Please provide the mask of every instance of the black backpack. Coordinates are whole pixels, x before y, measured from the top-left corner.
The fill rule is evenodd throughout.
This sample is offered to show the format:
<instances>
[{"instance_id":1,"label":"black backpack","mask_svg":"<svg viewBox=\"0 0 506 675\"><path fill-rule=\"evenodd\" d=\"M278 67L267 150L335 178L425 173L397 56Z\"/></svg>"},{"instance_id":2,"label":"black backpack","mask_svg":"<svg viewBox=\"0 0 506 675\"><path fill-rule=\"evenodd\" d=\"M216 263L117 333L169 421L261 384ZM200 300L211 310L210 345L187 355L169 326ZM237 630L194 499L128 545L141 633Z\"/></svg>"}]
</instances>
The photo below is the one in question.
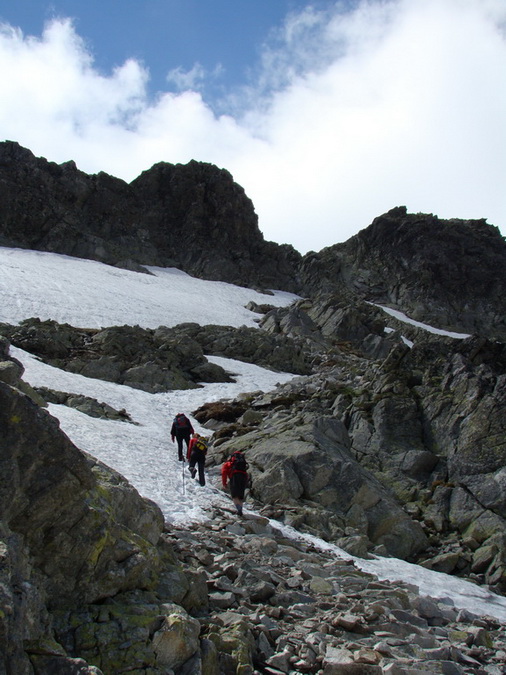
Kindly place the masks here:
<instances>
[{"instance_id":1,"label":"black backpack","mask_svg":"<svg viewBox=\"0 0 506 675\"><path fill-rule=\"evenodd\" d=\"M231 458L232 466L232 473L238 472L247 473L248 465L244 456L242 452L237 451L232 454Z\"/></svg>"}]
</instances>

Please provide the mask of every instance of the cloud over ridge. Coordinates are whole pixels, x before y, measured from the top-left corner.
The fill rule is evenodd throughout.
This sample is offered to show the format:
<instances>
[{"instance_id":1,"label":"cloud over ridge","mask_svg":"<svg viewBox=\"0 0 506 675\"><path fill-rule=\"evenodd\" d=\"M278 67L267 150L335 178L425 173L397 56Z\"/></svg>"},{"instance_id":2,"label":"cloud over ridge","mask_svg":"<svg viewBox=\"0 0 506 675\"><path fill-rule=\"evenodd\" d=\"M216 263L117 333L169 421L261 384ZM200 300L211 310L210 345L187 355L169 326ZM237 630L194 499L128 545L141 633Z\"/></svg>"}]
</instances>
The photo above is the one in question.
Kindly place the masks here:
<instances>
[{"instance_id":1,"label":"cloud over ridge","mask_svg":"<svg viewBox=\"0 0 506 675\"><path fill-rule=\"evenodd\" d=\"M411 211L433 212L442 217L484 218L506 231L504 187L506 180L506 38L506 6L502 0L365 0L348 9L343 2L330 3L323 11L310 6L301 12L291 14L263 46L261 58L242 89L230 92L220 101L205 99L206 69L196 63L193 72L167 67L175 88L150 94L148 67L132 58L105 74L95 66L92 49L80 36L70 18L53 19L39 37L28 36L9 24L0 27L0 68L3 84L0 120L3 138L16 141L54 162L75 160L79 168L91 174L102 170L129 181L156 162L208 161L228 169L254 202L265 238L292 244L302 252L342 241L369 224L373 217L401 203Z\"/></svg>"}]
</instances>

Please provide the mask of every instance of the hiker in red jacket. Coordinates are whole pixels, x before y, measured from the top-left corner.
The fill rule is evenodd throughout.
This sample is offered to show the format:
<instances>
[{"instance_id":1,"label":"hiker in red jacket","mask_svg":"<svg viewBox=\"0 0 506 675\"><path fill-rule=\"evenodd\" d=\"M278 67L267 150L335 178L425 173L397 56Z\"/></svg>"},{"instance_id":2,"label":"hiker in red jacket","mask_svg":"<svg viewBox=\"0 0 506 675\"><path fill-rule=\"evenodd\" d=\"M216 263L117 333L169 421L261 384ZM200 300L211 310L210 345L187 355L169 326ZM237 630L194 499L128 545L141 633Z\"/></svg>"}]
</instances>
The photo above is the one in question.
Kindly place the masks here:
<instances>
[{"instance_id":1,"label":"hiker in red jacket","mask_svg":"<svg viewBox=\"0 0 506 675\"><path fill-rule=\"evenodd\" d=\"M194 433L188 446L187 457L189 461L189 468L192 478L195 478L198 467L199 482L201 486L205 486L205 477L204 470L206 455L208 447L208 441L204 436Z\"/></svg>"},{"instance_id":2,"label":"hiker in red jacket","mask_svg":"<svg viewBox=\"0 0 506 675\"><path fill-rule=\"evenodd\" d=\"M235 451L227 462L222 465L221 473L222 479L222 484L224 488L227 486L227 481L229 481L232 500L239 516L243 516L243 507L245 492L249 482L248 467L244 454L240 451Z\"/></svg>"},{"instance_id":3,"label":"hiker in red jacket","mask_svg":"<svg viewBox=\"0 0 506 675\"><path fill-rule=\"evenodd\" d=\"M175 417L171 429L171 438L173 443L177 439L178 453L179 462L184 460L183 451L183 440L186 444L187 448L188 448L191 435L195 432L190 421L184 413L178 413Z\"/></svg>"}]
</instances>

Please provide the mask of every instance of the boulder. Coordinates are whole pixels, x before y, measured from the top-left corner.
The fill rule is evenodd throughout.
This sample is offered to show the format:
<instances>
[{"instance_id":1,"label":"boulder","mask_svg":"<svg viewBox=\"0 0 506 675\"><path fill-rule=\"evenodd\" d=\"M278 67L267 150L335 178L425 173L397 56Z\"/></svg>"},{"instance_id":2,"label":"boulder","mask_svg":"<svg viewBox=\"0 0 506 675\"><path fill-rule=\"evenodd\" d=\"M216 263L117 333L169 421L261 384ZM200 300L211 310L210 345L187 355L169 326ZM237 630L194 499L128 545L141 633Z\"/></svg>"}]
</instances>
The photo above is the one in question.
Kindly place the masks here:
<instances>
[{"instance_id":1,"label":"boulder","mask_svg":"<svg viewBox=\"0 0 506 675\"><path fill-rule=\"evenodd\" d=\"M189 616L179 605L164 606L166 614L160 627L153 637L153 648L156 655L156 664L160 667L170 669L178 669L196 653L199 648L200 625L198 621Z\"/></svg>"},{"instance_id":2,"label":"boulder","mask_svg":"<svg viewBox=\"0 0 506 675\"><path fill-rule=\"evenodd\" d=\"M129 593L155 592L167 574L180 575L170 550L158 546L164 523L161 512L155 504L141 497L123 477L77 449L60 430L57 421L16 388L0 382L0 425L3 430L0 439L0 555L3 562L0 572L0 648L8 672L29 672L29 658L37 664L38 672L44 675L67 668L67 672L98 673L104 656L99 653L107 643L110 656L105 672L112 672L134 658L123 649L118 654L113 646L123 644L129 626L132 640L133 612ZM152 650L149 628L160 611L148 610L138 645L140 661L151 658ZM113 611L119 611L122 596L127 607L121 622ZM83 627L69 635L68 628L72 622ZM104 609L109 598L114 598L114 608ZM173 582L165 590L165 598L171 597ZM68 660L77 655L84 658L82 662ZM56 633L47 632L52 624Z\"/></svg>"}]
</instances>

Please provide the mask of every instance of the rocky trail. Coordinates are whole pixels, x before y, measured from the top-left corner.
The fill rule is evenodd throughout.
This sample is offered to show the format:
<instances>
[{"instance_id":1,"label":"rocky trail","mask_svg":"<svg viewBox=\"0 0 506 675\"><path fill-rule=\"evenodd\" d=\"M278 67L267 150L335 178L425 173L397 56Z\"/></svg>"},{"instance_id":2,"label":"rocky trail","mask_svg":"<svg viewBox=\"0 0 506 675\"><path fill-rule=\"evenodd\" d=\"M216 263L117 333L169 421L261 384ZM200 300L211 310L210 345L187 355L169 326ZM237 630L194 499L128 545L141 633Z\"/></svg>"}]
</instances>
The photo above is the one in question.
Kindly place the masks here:
<instances>
[{"instance_id":1,"label":"rocky trail","mask_svg":"<svg viewBox=\"0 0 506 675\"><path fill-rule=\"evenodd\" d=\"M491 617L479 617L469 612L418 594L417 588L407 584L381 581L359 569L352 560L341 560L309 543L288 538L266 518L249 514L240 519L230 511L214 507L208 523L167 529L164 534L189 574L198 576L204 597L197 612L206 659L219 661L219 669L225 673L253 672L275 674L303 673L348 674L389 673L393 675L444 673L469 673L499 675L506 672L506 627Z\"/></svg>"}]
</instances>

